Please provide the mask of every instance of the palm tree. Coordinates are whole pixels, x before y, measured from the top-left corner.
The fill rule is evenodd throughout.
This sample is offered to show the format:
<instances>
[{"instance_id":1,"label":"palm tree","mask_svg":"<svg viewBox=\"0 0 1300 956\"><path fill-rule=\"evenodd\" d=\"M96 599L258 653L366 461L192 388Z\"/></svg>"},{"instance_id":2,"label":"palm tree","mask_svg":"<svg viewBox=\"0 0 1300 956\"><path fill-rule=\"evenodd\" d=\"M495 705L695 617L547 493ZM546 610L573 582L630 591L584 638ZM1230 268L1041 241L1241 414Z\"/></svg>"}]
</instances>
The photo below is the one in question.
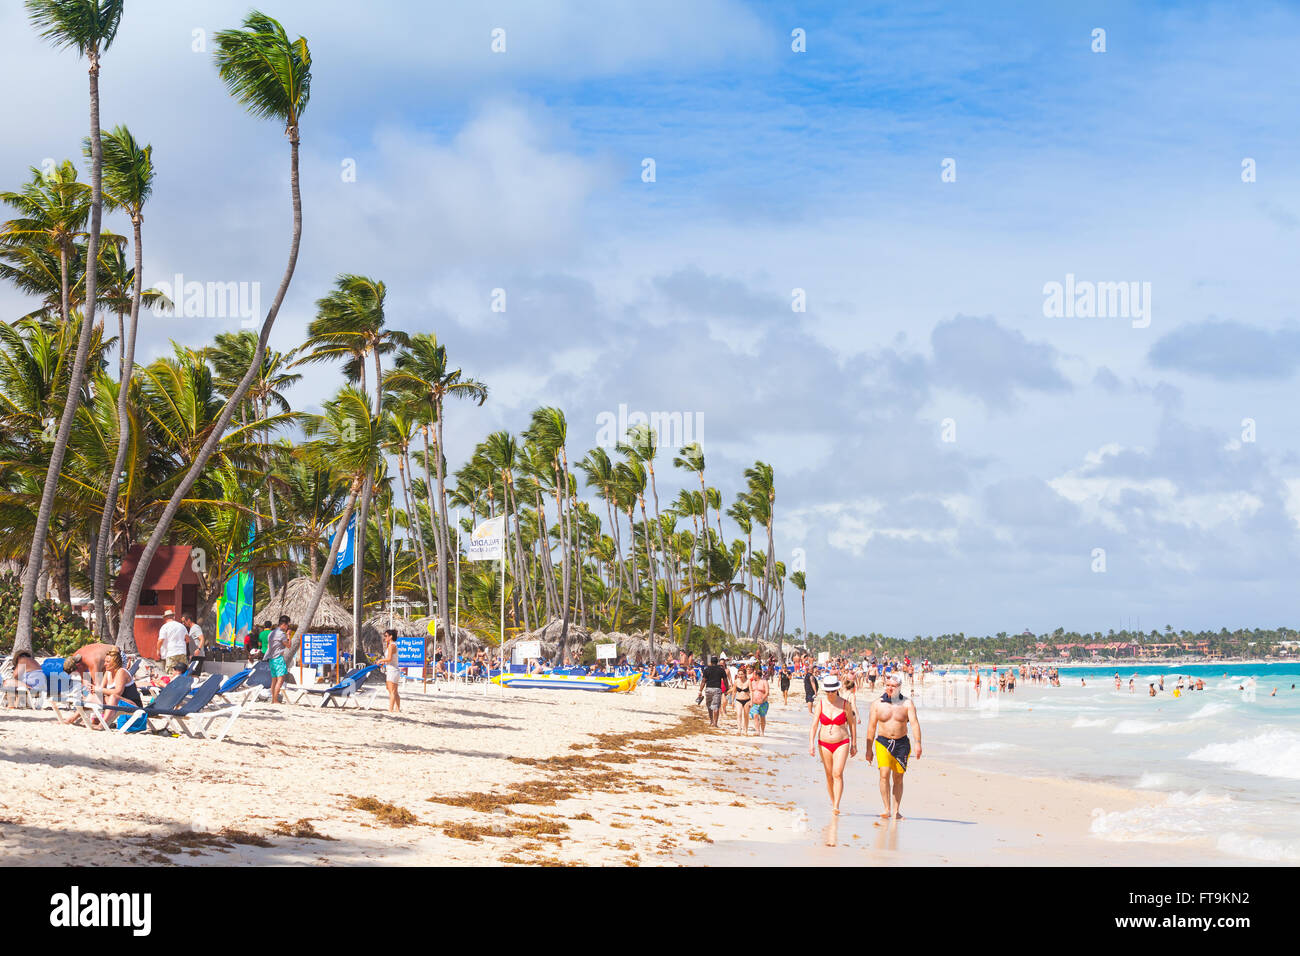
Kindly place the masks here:
<instances>
[{"instance_id":1,"label":"palm tree","mask_svg":"<svg viewBox=\"0 0 1300 956\"><path fill-rule=\"evenodd\" d=\"M129 215L133 228L134 270L129 322L125 342L118 342L121 353L121 386L118 391L118 446L116 459L110 473L101 523L93 554L93 596L97 627L102 642L109 639L105 600L107 588L108 547L122 469L126 459L129 439L127 416L129 385L133 372L136 338L143 287L142 223L144 206L152 193L155 172L152 160L152 146L141 146L125 126L118 126L103 138L103 168L104 202L111 209L121 209Z\"/></svg>"},{"instance_id":2,"label":"palm tree","mask_svg":"<svg viewBox=\"0 0 1300 956\"><path fill-rule=\"evenodd\" d=\"M307 435L313 439L306 448L309 461L318 469L334 469L349 479L349 490L342 514L332 539L329 553L310 601L299 624L303 632L310 630L313 618L325 591L360 493L368 478L372 478L383 462L382 448L385 438L384 422L371 412L369 396L354 387L346 385L334 399L324 405L323 414L310 417L306 423ZM353 658L355 662L359 637L359 629L353 633ZM362 560L358 551L355 558L358 563Z\"/></svg>"},{"instance_id":3,"label":"palm tree","mask_svg":"<svg viewBox=\"0 0 1300 956\"><path fill-rule=\"evenodd\" d=\"M90 225L86 259L86 302L67 397L49 461L26 568L22 580L22 593L13 651L31 651L33 614L44 549L70 433L81 401L95 317L97 268L102 215L102 156L99 115L100 54L111 46L121 20L124 0L27 0L26 6L33 23L56 48L74 47L89 64L90 137L92 150L92 169Z\"/></svg>"},{"instance_id":4,"label":"palm tree","mask_svg":"<svg viewBox=\"0 0 1300 956\"><path fill-rule=\"evenodd\" d=\"M22 282L22 276L33 274L32 264L48 274L47 260L40 253L58 255L58 310L61 321L68 321L72 308L70 287L75 245L78 239L86 237L85 229L91 210L91 193L84 183L78 182L76 167L66 159L47 174L36 168L31 168L32 178L19 192L0 192L0 202L15 209L20 216L0 226L0 244L15 261L23 252L27 253L27 269L9 262L4 277L16 280L29 293L49 293L55 290L37 286L35 281Z\"/></svg>"},{"instance_id":5,"label":"palm tree","mask_svg":"<svg viewBox=\"0 0 1300 956\"><path fill-rule=\"evenodd\" d=\"M308 338L302 349L303 354L295 364L312 364L341 359L345 359L344 376L350 382L360 382L362 392L369 395L367 361L374 359L375 389L373 396L373 414L380 416L383 404L384 381L380 356L408 342L407 334L385 328L386 287L383 282L359 275L343 274L336 277L334 289L326 296L317 301L317 317L308 325ZM361 493L360 512L356 533L353 587L353 626L356 634L362 627L365 542L373 488L368 477ZM380 575L382 579L384 570L381 562Z\"/></svg>"},{"instance_id":6,"label":"palm tree","mask_svg":"<svg viewBox=\"0 0 1300 956\"><path fill-rule=\"evenodd\" d=\"M406 348L397 355L388 383L418 409L417 419L426 423L423 429L426 482L437 557L437 600L445 634L451 634L451 612L448 600L448 573L451 542L448 530L447 495L445 481L444 436L443 427L445 398L452 397L474 400L481 406L489 393L486 385L464 377L461 369L450 367L445 346L439 344L434 334L419 334L410 337ZM429 427L435 428L435 445L432 466L430 460ZM437 500L431 480L436 474Z\"/></svg>"},{"instance_id":7,"label":"palm tree","mask_svg":"<svg viewBox=\"0 0 1300 956\"><path fill-rule=\"evenodd\" d=\"M169 501L144 548L122 608L118 644L128 649L134 648L134 615L151 563L186 495L205 469L232 418L258 374L270 333L294 275L302 232L302 217L299 178L300 120L310 96L311 58L305 37L291 41L280 22L255 10L245 18L242 30L220 31L216 36L218 72L232 96L258 118L272 118L283 122L290 147L290 189L293 213L292 237L288 261L277 292L262 326L253 362L227 401L214 428Z\"/></svg>"},{"instance_id":8,"label":"palm tree","mask_svg":"<svg viewBox=\"0 0 1300 956\"><path fill-rule=\"evenodd\" d=\"M804 571L796 571L791 574L790 579L794 586L799 590L801 599L801 613L803 633L807 635L806 612L806 576ZM781 641L781 659L784 664L784 641Z\"/></svg>"}]
</instances>

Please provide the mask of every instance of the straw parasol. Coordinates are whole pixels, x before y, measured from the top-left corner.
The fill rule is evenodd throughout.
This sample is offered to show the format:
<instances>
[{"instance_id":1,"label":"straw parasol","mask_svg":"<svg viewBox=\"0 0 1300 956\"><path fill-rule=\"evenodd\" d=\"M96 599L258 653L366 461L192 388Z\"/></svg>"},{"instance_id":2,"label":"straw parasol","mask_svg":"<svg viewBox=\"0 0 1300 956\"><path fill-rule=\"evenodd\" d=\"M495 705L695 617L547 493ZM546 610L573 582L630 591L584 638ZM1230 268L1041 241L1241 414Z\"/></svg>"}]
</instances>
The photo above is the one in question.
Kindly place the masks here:
<instances>
[{"instance_id":1,"label":"straw parasol","mask_svg":"<svg viewBox=\"0 0 1300 956\"><path fill-rule=\"evenodd\" d=\"M269 604L255 615L255 619L270 620L274 624L281 615L287 615L298 627L299 633L324 630L338 631L341 639L352 634L352 616L346 608L326 590L311 622L302 619L318 582L308 577L299 577L292 580L272 595Z\"/></svg>"}]
</instances>

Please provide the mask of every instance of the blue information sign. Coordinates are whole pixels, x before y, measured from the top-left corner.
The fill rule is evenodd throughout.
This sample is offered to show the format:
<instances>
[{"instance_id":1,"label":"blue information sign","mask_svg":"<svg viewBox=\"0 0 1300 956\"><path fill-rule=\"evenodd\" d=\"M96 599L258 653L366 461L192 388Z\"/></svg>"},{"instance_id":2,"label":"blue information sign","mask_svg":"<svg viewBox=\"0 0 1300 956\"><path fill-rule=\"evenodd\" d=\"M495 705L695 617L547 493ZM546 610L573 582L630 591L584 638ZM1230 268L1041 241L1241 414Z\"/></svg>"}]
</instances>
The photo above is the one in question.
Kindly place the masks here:
<instances>
[{"instance_id":1,"label":"blue information sign","mask_svg":"<svg viewBox=\"0 0 1300 956\"><path fill-rule=\"evenodd\" d=\"M303 637L302 652L302 662L304 666L313 667L320 665L334 665L337 657L337 651L338 633L305 633Z\"/></svg>"},{"instance_id":2,"label":"blue information sign","mask_svg":"<svg viewBox=\"0 0 1300 956\"><path fill-rule=\"evenodd\" d=\"M425 662L425 650L426 638L421 636L401 637L397 638L398 652L398 666L405 668L410 667L424 668Z\"/></svg>"}]
</instances>

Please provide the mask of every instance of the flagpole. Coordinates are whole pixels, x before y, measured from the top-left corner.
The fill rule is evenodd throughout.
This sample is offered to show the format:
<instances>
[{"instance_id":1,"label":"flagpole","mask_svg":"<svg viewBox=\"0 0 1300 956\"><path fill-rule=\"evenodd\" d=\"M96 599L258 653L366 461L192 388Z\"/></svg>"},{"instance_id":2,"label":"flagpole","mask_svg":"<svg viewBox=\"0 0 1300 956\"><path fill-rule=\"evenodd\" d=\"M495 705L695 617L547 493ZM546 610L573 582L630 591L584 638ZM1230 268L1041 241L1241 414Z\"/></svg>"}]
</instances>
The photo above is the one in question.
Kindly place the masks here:
<instances>
[{"instance_id":1,"label":"flagpole","mask_svg":"<svg viewBox=\"0 0 1300 956\"><path fill-rule=\"evenodd\" d=\"M456 539L455 572L455 632L453 636L454 655L453 660L453 679L458 679L459 672L458 663L459 605L460 577L460 555L458 539L461 517L460 509L458 508L456 520L457 535Z\"/></svg>"}]
</instances>

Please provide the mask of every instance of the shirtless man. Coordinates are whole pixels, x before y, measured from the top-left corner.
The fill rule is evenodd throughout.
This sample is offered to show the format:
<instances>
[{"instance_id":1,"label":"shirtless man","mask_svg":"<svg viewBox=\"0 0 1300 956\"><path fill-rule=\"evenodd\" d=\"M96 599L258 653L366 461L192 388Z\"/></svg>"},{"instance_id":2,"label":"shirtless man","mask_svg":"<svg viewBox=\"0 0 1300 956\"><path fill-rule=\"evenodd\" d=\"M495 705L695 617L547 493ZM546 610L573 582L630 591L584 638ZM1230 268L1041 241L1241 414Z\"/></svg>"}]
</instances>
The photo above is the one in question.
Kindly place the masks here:
<instances>
[{"instance_id":1,"label":"shirtless man","mask_svg":"<svg viewBox=\"0 0 1300 956\"><path fill-rule=\"evenodd\" d=\"M885 679L886 692L881 698L872 702L869 714L867 737L870 742L864 749L864 756L868 763L872 762L873 754L879 758L880 792L885 810L880 815L882 819L903 820L900 810L905 773L910 753L909 724L914 730L916 740L915 755L918 760L922 755L921 730L914 703L901 695L901 676L895 671Z\"/></svg>"},{"instance_id":2,"label":"shirtless man","mask_svg":"<svg viewBox=\"0 0 1300 956\"><path fill-rule=\"evenodd\" d=\"M79 648L71 655L65 659L63 669L67 675L79 674L84 687L89 690L98 686L100 676L105 670L105 658L109 650L115 650L115 645L100 643L92 643Z\"/></svg>"}]
</instances>

